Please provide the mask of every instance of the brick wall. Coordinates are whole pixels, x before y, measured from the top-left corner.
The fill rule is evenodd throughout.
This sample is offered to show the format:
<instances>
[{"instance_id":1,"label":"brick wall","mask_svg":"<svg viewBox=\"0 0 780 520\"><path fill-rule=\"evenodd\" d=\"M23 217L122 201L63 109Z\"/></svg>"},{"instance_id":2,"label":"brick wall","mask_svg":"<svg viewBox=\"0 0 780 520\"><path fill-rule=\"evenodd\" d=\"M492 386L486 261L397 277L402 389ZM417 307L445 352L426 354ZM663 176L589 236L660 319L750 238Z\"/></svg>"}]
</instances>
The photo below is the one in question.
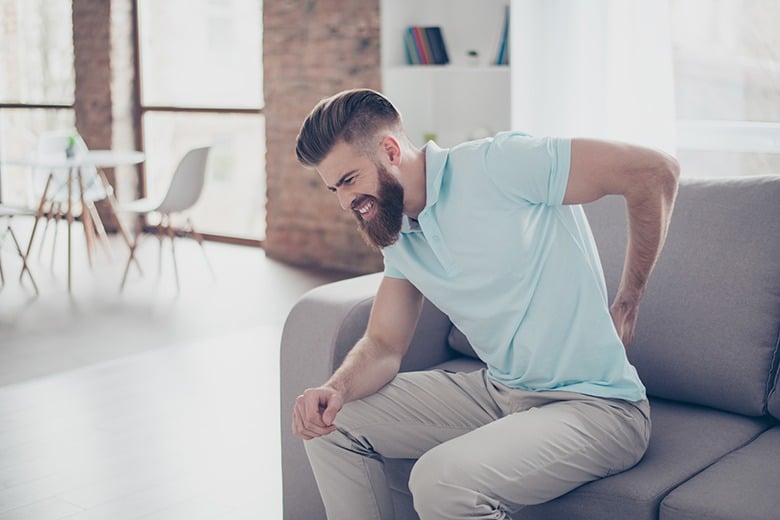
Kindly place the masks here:
<instances>
[{"instance_id":1,"label":"brick wall","mask_svg":"<svg viewBox=\"0 0 780 520\"><path fill-rule=\"evenodd\" d=\"M74 101L76 128L91 149L114 149L127 150L135 148L134 83L132 25L132 0L72 0L72 9L75 85L75 96ZM116 169L104 169L119 198L132 199L138 196L138 169L134 166L127 166ZM96 203L107 230L116 229L116 222L107 210L105 200Z\"/></svg>"},{"instance_id":2,"label":"brick wall","mask_svg":"<svg viewBox=\"0 0 780 520\"><path fill-rule=\"evenodd\" d=\"M110 57L111 49L110 33L111 21L111 2L103 0L72 0L73 37L75 65L75 105L76 127L90 148L99 149L110 149L112 144L111 61Z\"/></svg>"},{"instance_id":3,"label":"brick wall","mask_svg":"<svg viewBox=\"0 0 780 520\"><path fill-rule=\"evenodd\" d=\"M132 150L141 148L141 143L136 141L138 132L137 117L138 103L135 80L135 56L133 26L133 0L111 0L111 32L110 36L111 46L111 99L112 125L111 148L118 150ZM140 187L140 166L125 165L115 168L115 175L112 183L119 199L123 201L135 199L142 195Z\"/></svg>"},{"instance_id":4,"label":"brick wall","mask_svg":"<svg viewBox=\"0 0 780 520\"><path fill-rule=\"evenodd\" d=\"M303 168L297 163L294 152L295 138L302 121L316 102L322 98L344 89L359 87L380 89L379 24L379 0L264 0L264 81L267 146L267 226L265 248L268 256L294 264L362 273L381 269L381 257L364 243L357 231L354 217L341 209L336 198L326 190L318 174Z\"/></svg>"}]
</instances>

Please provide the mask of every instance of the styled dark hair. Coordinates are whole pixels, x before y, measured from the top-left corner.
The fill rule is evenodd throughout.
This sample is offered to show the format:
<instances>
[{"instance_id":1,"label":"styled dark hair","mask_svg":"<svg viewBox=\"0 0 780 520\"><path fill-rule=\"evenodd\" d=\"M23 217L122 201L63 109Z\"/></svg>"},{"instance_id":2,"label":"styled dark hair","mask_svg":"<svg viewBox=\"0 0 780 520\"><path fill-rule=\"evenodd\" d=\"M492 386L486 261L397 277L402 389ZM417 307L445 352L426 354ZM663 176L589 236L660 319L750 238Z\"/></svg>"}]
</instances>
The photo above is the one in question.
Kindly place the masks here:
<instances>
[{"instance_id":1,"label":"styled dark hair","mask_svg":"<svg viewBox=\"0 0 780 520\"><path fill-rule=\"evenodd\" d=\"M390 101L378 92L368 89L354 89L341 92L320 101L303 122L296 141L296 154L299 161L306 167L315 167L322 162L337 142L342 139L347 143L356 145L362 153L370 154L378 131L389 128L400 129L401 121L400 114Z\"/></svg>"}]
</instances>

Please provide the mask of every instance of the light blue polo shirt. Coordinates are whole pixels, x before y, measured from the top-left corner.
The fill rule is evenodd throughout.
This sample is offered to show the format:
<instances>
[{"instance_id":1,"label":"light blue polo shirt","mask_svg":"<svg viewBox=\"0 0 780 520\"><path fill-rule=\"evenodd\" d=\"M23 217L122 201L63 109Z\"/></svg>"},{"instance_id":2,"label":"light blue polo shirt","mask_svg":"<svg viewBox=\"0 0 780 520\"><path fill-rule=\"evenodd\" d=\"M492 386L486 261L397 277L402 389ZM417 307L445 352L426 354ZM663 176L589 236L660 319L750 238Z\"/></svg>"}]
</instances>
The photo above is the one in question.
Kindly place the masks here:
<instances>
[{"instance_id":1,"label":"light blue polo shirt","mask_svg":"<svg viewBox=\"0 0 780 520\"><path fill-rule=\"evenodd\" d=\"M382 250L385 262L385 276L408 279L464 333L487 366L490 378L514 388L536 391L563 390L604 397L637 401L645 398L645 389L627 356L609 314L606 287L596 246L581 205L562 205L570 170L571 144L568 139L536 138L512 131L491 138L464 143L451 149L442 149L432 142L426 144L426 205L415 221L405 216L399 241Z\"/></svg>"}]
</instances>

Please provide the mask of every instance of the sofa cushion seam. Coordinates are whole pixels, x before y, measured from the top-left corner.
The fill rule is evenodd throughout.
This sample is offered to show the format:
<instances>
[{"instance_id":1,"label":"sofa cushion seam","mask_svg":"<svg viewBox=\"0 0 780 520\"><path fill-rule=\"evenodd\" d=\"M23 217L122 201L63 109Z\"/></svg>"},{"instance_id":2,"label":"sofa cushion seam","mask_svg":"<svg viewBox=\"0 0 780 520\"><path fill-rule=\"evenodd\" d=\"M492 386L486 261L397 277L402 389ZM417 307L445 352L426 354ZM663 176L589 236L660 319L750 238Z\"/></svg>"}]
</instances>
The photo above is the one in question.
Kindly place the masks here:
<instances>
[{"instance_id":1,"label":"sofa cushion seam","mask_svg":"<svg viewBox=\"0 0 780 520\"><path fill-rule=\"evenodd\" d=\"M766 392L765 390L766 399L764 400L763 409L765 415L771 415L769 411L769 401L772 396L777 393L778 377L778 366L780 359L780 321L778 323L775 346L769 372L766 383Z\"/></svg>"}]
</instances>

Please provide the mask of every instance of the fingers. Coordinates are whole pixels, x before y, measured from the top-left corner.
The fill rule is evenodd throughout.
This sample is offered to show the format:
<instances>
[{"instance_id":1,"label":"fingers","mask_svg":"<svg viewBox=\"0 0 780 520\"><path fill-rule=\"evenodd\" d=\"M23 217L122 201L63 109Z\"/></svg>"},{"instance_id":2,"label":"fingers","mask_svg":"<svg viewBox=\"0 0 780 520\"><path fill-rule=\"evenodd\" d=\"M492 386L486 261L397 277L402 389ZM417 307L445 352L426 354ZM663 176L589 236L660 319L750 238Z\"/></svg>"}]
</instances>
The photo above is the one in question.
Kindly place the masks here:
<instances>
[{"instance_id":1,"label":"fingers","mask_svg":"<svg viewBox=\"0 0 780 520\"><path fill-rule=\"evenodd\" d=\"M322 419L324 424L328 426L332 426L336 415L341 408L341 404L336 402L336 399L331 399L328 403L326 408L322 412Z\"/></svg>"},{"instance_id":2,"label":"fingers","mask_svg":"<svg viewBox=\"0 0 780 520\"><path fill-rule=\"evenodd\" d=\"M627 327L622 336L624 346L628 347L634 339L635 329L634 324Z\"/></svg>"},{"instance_id":3,"label":"fingers","mask_svg":"<svg viewBox=\"0 0 780 520\"><path fill-rule=\"evenodd\" d=\"M304 440L308 440L331 433L335 428L332 422L341 406L338 398L334 398L333 392L320 389L309 389L297 398L294 406L293 415L292 429L295 436ZM323 419L323 413L328 410L328 420Z\"/></svg>"},{"instance_id":4,"label":"fingers","mask_svg":"<svg viewBox=\"0 0 780 520\"><path fill-rule=\"evenodd\" d=\"M301 415L297 411L296 410L293 414L293 434L298 438L305 440L310 440L321 436L327 434L320 431L315 431L314 429L306 427L303 422Z\"/></svg>"},{"instance_id":5,"label":"fingers","mask_svg":"<svg viewBox=\"0 0 780 520\"><path fill-rule=\"evenodd\" d=\"M637 315L636 308L629 308L625 306L621 306L614 304L609 310L614 326L625 348L633 341L635 330Z\"/></svg>"}]
</instances>

